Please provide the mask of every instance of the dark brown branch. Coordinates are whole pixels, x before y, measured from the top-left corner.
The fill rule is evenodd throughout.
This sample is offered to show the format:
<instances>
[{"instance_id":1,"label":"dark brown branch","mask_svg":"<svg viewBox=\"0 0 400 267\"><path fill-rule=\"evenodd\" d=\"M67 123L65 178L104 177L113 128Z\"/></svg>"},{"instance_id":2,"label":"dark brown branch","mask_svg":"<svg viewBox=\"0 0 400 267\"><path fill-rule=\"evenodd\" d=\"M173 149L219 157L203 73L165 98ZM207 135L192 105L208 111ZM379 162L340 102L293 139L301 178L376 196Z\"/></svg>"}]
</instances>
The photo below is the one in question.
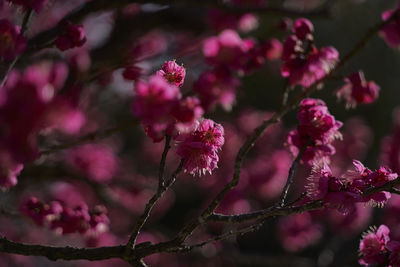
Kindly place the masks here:
<instances>
[{"instance_id":1,"label":"dark brown branch","mask_svg":"<svg viewBox=\"0 0 400 267\"><path fill-rule=\"evenodd\" d=\"M159 180L158 187L161 188L164 186L164 175L166 167L166 160L169 149L170 151L171 145L170 147L171 137L168 135L166 135L165 145L164 148L161 159L159 167L159 172L158 176Z\"/></svg>"},{"instance_id":2,"label":"dark brown branch","mask_svg":"<svg viewBox=\"0 0 400 267\"><path fill-rule=\"evenodd\" d=\"M286 216L291 214L300 213L307 211L316 210L323 208L323 203L320 199L300 206L275 207L272 207L267 209L243 214L235 215L226 215L214 213L208 219L208 221L216 222L239 223L245 222L251 220L256 220L265 219L269 217L282 216Z\"/></svg>"},{"instance_id":3,"label":"dark brown branch","mask_svg":"<svg viewBox=\"0 0 400 267\"><path fill-rule=\"evenodd\" d=\"M120 258L124 251L125 246L102 247L98 248L84 248L62 247L58 247L17 243L9 240L4 237L0 237L0 252L11 253L20 255L31 256L43 256L51 260L88 260L92 261L109 259L114 258Z\"/></svg>"}]
</instances>

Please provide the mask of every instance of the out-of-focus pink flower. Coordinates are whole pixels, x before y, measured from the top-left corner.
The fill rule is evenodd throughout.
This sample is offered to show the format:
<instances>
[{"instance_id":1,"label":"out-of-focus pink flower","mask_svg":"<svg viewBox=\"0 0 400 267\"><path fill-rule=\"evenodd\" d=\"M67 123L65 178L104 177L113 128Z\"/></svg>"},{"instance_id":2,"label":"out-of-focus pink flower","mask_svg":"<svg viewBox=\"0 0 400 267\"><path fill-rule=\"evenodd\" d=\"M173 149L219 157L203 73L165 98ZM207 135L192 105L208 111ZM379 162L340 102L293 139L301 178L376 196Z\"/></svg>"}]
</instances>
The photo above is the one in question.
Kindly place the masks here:
<instances>
[{"instance_id":1,"label":"out-of-focus pink flower","mask_svg":"<svg viewBox=\"0 0 400 267\"><path fill-rule=\"evenodd\" d=\"M75 25L69 22L65 22L62 27L64 31L64 33L59 36L58 37L55 41L55 45L62 51L64 51L71 48L77 47L81 47L86 41L86 35L85 37L84 29L82 25Z\"/></svg>"},{"instance_id":2,"label":"out-of-focus pink flower","mask_svg":"<svg viewBox=\"0 0 400 267\"><path fill-rule=\"evenodd\" d=\"M20 27L14 25L6 19L0 19L0 57L6 61L11 61L17 56L23 53L26 47L26 40L24 36L20 32Z\"/></svg>"},{"instance_id":3,"label":"out-of-focus pink flower","mask_svg":"<svg viewBox=\"0 0 400 267\"><path fill-rule=\"evenodd\" d=\"M390 17L396 13L398 14L396 18L392 19L392 21L383 26L381 30L381 35L385 40L388 45L393 48L399 48L400 46L400 19L399 15L400 13L400 9L396 7L396 9L383 12L382 17L382 21L387 21Z\"/></svg>"},{"instance_id":4,"label":"out-of-focus pink flower","mask_svg":"<svg viewBox=\"0 0 400 267\"><path fill-rule=\"evenodd\" d=\"M165 78L169 83L173 84L178 87L182 87L186 73L186 71L184 67L183 66L179 66L175 61L167 61L162 65L162 69L158 71L157 72L156 74L161 76Z\"/></svg>"},{"instance_id":5,"label":"out-of-focus pink flower","mask_svg":"<svg viewBox=\"0 0 400 267\"><path fill-rule=\"evenodd\" d=\"M37 12L38 13L42 10L45 5L47 4L48 0L7 0L8 2L20 5L26 10L31 9L31 8Z\"/></svg>"},{"instance_id":6,"label":"out-of-focus pink flower","mask_svg":"<svg viewBox=\"0 0 400 267\"><path fill-rule=\"evenodd\" d=\"M294 22L294 27L293 27L295 35L301 40L310 39L310 37L312 41L313 37L312 35L314 31L314 27L312 23L308 19L302 18L300 18Z\"/></svg>"},{"instance_id":7,"label":"out-of-focus pink flower","mask_svg":"<svg viewBox=\"0 0 400 267\"><path fill-rule=\"evenodd\" d=\"M217 104L221 105L224 109L229 111L231 109L236 97L236 90L240 85L240 81L236 78L228 70L218 69L213 71L207 71L201 74L194 86L194 91L199 95L201 102L202 107L206 110L213 109Z\"/></svg>"},{"instance_id":8,"label":"out-of-focus pink flower","mask_svg":"<svg viewBox=\"0 0 400 267\"><path fill-rule=\"evenodd\" d=\"M172 108L182 96L178 88L174 85L170 84L162 77L158 75L153 75L148 82L137 81L135 85L135 91L136 95L133 102L132 107L133 114L141 119L141 121L145 128L148 135L156 142L162 140L167 131L174 127L173 126L174 120L171 114Z\"/></svg>"},{"instance_id":9,"label":"out-of-focus pink flower","mask_svg":"<svg viewBox=\"0 0 400 267\"><path fill-rule=\"evenodd\" d=\"M207 172L211 173L217 166L219 159L217 152L221 148L224 143L224 130L222 126L209 119L205 119L200 122L198 127L179 144L177 149L177 153L184 161L184 170L194 175L197 174L201 175Z\"/></svg>"},{"instance_id":10,"label":"out-of-focus pink flower","mask_svg":"<svg viewBox=\"0 0 400 267\"><path fill-rule=\"evenodd\" d=\"M389 252L390 252L389 261L390 266L396 267L394 266L400 266L400 242L392 240L388 242L387 241L386 247Z\"/></svg>"},{"instance_id":11,"label":"out-of-focus pink flower","mask_svg":"<svg viewBox=\"0 0 400 267\"><path fill-rule=\"evenodd\" d=\"M380 88L377 84L372 81L366 81L366 80L362 71L351 73L351 75L345 79L346 84L337 91L336 94L339 99L346 99L346 107L354 107L358 104L368 104L374 102L378 97L379 92Z\"/></svg>"},{"instance_id":12,"label":"out-of-focus pink flower","mask_svg":"<svg viewBox=\"0 0 400 267\"><path fill-rule=\"evenodd\" d=\"M25 202L21 205L20 209L21 213L30 218L34 221L37 225L42 226L49 223L53 220L62 212L63 208L59 202L55 201L51 202L47 204L41 202L35 197L31 197Z\"/></svg>"},{"instance_id":13,"label":"out-of-focus pink flower","mask_svg":"<svg viewBox=\"0 0 400 267\"><path fill-rule=\"evenodd\" d=\"M73 149L67 152L66 156L66 160L71 168L82 173L88 177L88 178L98 182L104 182L108 181L112 179L117 170L117 161L112 150L108 147L103 145L88 144L88 145L81 146Z\"/></svg>"},{"instance_id":14,"label":"out-of-focus pink flower","mask_svg":"<svg viewBox=\"0 0 400 267\"><path fill-rule=\"evenodd\" d=\"M281 218L278 222L278 234L284 248L289 251L298 251L316 243L322 236L322 227L320 224L313 222L311 217L309 213L302 213L300 214L291 215Z\"/></svg>"},{"instance_id":15,"label":"out-of-focus pink flower","mask_svg":"<svg viewBox=\"0 0 400 267\"><path fill-rule=\"evenodd\" d=\"M279 59L281 58L282 54L283 47L281 42L277 39L273 38L262 44L262 48L263 54L268 60L272 60Z\"/></svg>"},{"instance_id":16,"label":"out-of-focus pink flower","mask_svg":"<svg viewBox=\"0 0 400 267\"><path fill-rule=\"evenodd\" d=\"M177 121L175 126L177 130L180 134L184 134L192 131L196 124L197 120L201 118L204 113L204 111L202 107L199 99L195 97L187 97L181 100L172 108L171 113Z\"/></svg>"},{"instance_id":17,"label":"out-of-focus pink flower","mask_svg":"<svg viewBox=\"0 0 400 267\"><path fill-rule=\"evenodd\" d=\"M139 77L140 77L142 73L142 69L141 68L134 65L132 66L130 66L126 67L122 74L123 76L126 80L130 80L137 81Z\"/></svg>"},{"instance_id":18,"label":"out-of-focus pink flower","mask_svg":"<svg viewBox=\"0 0 400 267\"><path fill-rule=\"evenodd\" d=\"M0 155L0 189L4 190L10 188L14 186L18 183L17 177L23 169L24 165L20 163L13 162L13 161L10 155L6 152L1 152Z\"/></svg>"},{"instance_id":19,"label":"out-of-focus pink flower","mask_svg":"<svg viewBox=\"0 0 400 267\"><path fill-rule=\"evenodd\" d=\"M363 236L360 242L359 249L361 255L361 259L359 260L359 264L366 266L377 264L382 264L386 261L387 250L386 246L390 239L389 236L390 229L385 225L381 225L378 229L374 228L367 232L363 234Z\"/></svg>"},{"instance_id":20,"label":"out-of-focus pink flower","mask_svg":"<svg viewBox=\"0 0 400 267\"><path fill-rule=\"evenodd\" d=\"M225 12L221 10L212 8L208 12L208 21L211 27L217 31L220 31L228 29L238 30L241 32L250 32L258 27L258 17L250 13L240 14L234 14Z\"/></svg>"}]
</instances>

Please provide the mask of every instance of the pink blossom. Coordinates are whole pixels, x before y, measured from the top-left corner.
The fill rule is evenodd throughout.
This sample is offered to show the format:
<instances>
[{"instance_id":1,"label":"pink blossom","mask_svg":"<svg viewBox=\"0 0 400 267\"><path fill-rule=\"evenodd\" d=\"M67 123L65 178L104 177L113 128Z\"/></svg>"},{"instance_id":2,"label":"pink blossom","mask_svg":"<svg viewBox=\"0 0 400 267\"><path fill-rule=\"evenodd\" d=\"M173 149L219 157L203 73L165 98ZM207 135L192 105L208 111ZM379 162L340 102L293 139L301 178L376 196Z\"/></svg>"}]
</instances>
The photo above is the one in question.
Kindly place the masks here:
<instances>
[{"instance_id":1,"label":"pink blossom","mask_svg":"<svg viewBox=\"0 0 400 267\"><path fill-rule=\"evenodd\" d=\"M388 45L393 48L399 48L400 46L400 19L398 15L396 18L392 19L392 21L383 26L381 30L381 35L385 40ZM399 8L392 10L388 10L382 13L382 19L383 21L387 21L395 12L399 13Z\"/></svg>"},{"instance_id":2,"label":"pink blossom","mask_svg":"<svg viewBox=\"0 0 400 267\"><path fill-rule=\"evenodd\" d=\"M222 106L227 111L231 110L232 106L235 101L236 95L236 90L240 85L240 81L236 78L228 71L221 69L211 71L207 71L201 74L198 80L194 85L194 90L199 96L202 105L205 110L209 110L214 108L218 104Z\"/></svg>"},{"instance_id":3,"label":"pink blossom","mask_svg":"<svg viewBox=\"0 0 400 267\"><path fill-rule=\"evenodd\" d=\"M338 99L346 99L346 107L355 107L357 103L363 103L368 104L374 102L377 98L379 93L380 87L372 81L366 81L366 80L362 71L360 71L351 74L345 81L347 84L340 88L336 93Z\"/></svg>"},{"instance_id":4,"label":"pink blossom","mask_svg":"<svg viewBox=\"0 0 400 267\"><path fill-rule=\"evenodd\" d=\"M301 18L295 21L293 31L296 35L291 35L287 37L284 43L282 57L284 63L281 69L281 75L288 79L290 85L299 85L306 88L326 77L324 76L333 69L339 58L339 54L337 50L331 46L318 49L313 43L313 25L309 20Z\"/></svg>"},{"instance_id":5,"label":"pink blossom","mask_svg":"<svg viewBox=\"0 0 400 267\"><path fill-rule=\"evenodd\" d=\"M5 19L0 19L0 57L6 61L11 61L17 56L23 53L26 47L26 40L24 36L20 32L20 27L14 25L9 21Z\"/></svg>"},{"instance_id":6,"label":"pink blossom","mask_svg":"<svg viewBox=\"0 0 400 267\"><path fill-rule=\"evenodd\" d=\"M48 0L7 0L7 1L15 4L20 5L26 10L31 9L31 8L37 12L38 13L42 10L45 5L47 4Z\"/></svg>"},{"instance_id":7,"label":"pink blossom","mask_svg":"<svg viewBox=\"0 0 400 267\"><path fill-rule=\"evenodd\" d=\"M185 171L193 175L197 174L201 175L207 172L211 173L217 166L219 159L217 152L221 148L224 143L224 130L222 126L209 119L204 119L199 124L199 126L180 143L177 148L177 154L184 159L184 166Z\"/></svg>"},{"instance_id":8,"label":"pink blossom","mask_svg":"<svg viewBox=\"0 0 400 267\"><path fill-rule=\"evenodd\" d=\"M239 30L241 32L250 32L258 27L258 17L253 14L249 13L241 14L234 14L223 11L219 9L211 8L208 12L208 22L212 28L217 31L221 31L227 29Z\"/></svg>"},{"instance_id":9,"label":"pink blossom","mask_svg":"<svg viewBox=\"0 0 400 267\"><path fill-rule=\"evenodd\" d=\"M249 47L244 40L242 40L236 31L228 29L229 30L225 30L215 37L211 37L205 40L203 46L203 53L205 57L207 62L211 65L216 66L223 66L227 68L236 70L242 68L242 61L245 56L249 50Z\"/></svg>"},{"instance_id":10,"label":"pink blossom","mask_svg":"<svg viewBox=\"0 0 400 267\"><path fill-rule=\"evenodd\" d=\"M0 155L0 187L3 191L4 190L8 189L14 186L18 183L17 177L23 169L24 165L20 163L16 162L13 161L10 155L6 152L1 152Z\"/></svg>"},{"instance_id":11,"label":"pink blossom","mask_svg":"<svg viewBox=\"0 0 400 267\"><path fill-rule=\"evenodd\" d=\"M295 20L293 29L296 36L301 40L303 40L311 38L311 40L313 39L312 35L314 31L314 27L310 20L303 18L302 18Z\"/></svg>"},{"instance_id":12,"label":"pink blossom","mask_svg":"<svg viewBox=\"0 0 400 267\"><path fill-rule=\"evenodd\" d=\"M399 176L395 173L392 173L391 170L386 167L380 167L378 170L372 171L364 166L360 161L353 160L354 169L347 172L343 178L350 182L350 186L359 190L363 191L369 187L378 187L397 178ZM391 196L390 192L383 191L364 196L362 201L367 203L373 206L383 206Z\"/></svg>"},{"instance_id":13,"label":"pink blossom","mask_svg":"<svg viewBox=\"0 0 400 267\"><path fill-rule=\"evenodd\" d=\"M386 259L387 250L386 246L390 239L389 236L390 229L385 225L381 225L378 229L374 228L367 232L363 234L362 240L360 242L359 250L362 257L359 261L359 264L366 266L377 264L383 264Z\"/></svg>"},{"instance_id":14,"label":"pink blossom","mask_svg":"<svg viewBox=\"0 0 400 267\"><path fill-rule=\"evenodd\" d=\"M73 169L83 174L88 178L95 181L100 182L104 182L108 181L112 179L117 170L117 161L113 152L109 147L103 145L89 144L72 149L66 153L66 160L69 166Z\"/></svg>"},{"instance_id":15,"label":"pink blossom","mask_svg":"<svg viewBox=\"0 0 400 267\"><path fill-rule=\"evenodd\" d=\"M156 74L161 76L165 78L169 83L173 84L178 87L182 87L186 73L186 71L184 67L183 66L179 66L175 61L167 61L162 65L162 69L158 71L157 72Z\"/></svg>"},{"instance_id":16,"label":"pink blossom","mask_svg":"<svg viewBox=\"0 0 400 267\"><path fill-rule=\"evenodd\" d=\"M313 221L309 213L302 213L300 214L291 215L281 218L278 222L278 233L281 240L283 246L286 250L295 252L305 248L319 241L322 236L322 227L320 224L313 222Z\"/></svg>"},{"instance_id":17,"label":"pink blossom","mask_svg":"<svg viewBox=\"0 0 400 267\"><path fill-rule=\"evenodd\" d=\"M184 99L180 100L177 104L172 107L171 113L177 121L175 126L177 130L180 134L189 132L193 130L193 127L196 127L197 120L201 118L204 113L204 111L202 107L199 99L195 97L187 97Z\"/></svg>"},{"instance_id":18,"label":"pink blossom","mask_svg":"<svg viewBox=\"0 0 400 267\"><path fill-rule=\"evenodd\" d=\"M262 44L262 48L263 54L268 60L273 60L281 58L282 54L283 47L281 42L277 39L273 38Z\"/></svg>"},{"instance_id":19,"label":"pink blossom","mask_svg":"<svg viewBox=\"0 0 400 267\"><path fill-rule=\"evenodd\" d=\"M299 122L297 129L290 132L288 138L289 150L295 155L297 155L300 149L306 145L307 146L303 155L302 160L310 165L316 158L324 158L328 160L330 155L334 155L335 151L334 147L331 145L334 140L343 138L339 130L342 126L342 122L335 120L334 116L330 114L326 105L322 100L308 98L302 100L300 104L300 108L297 115Z\"/></svg>"},{"instance_id":20,"label":"pink blossom","mask_svg":"<svg viewBox=\"0 0 400 267\"><path fill-rule=\"evenodd\" d=\"M161 141L166 133L172 130L174 121L171 111L174 106L181 97L181 94L178 88L174 85L169 84L163 77L157 75L153 75L148 82L137 81L135 85L135 91L136 95L133 102L132 107L133 114L141 119L141 121L145 128L146 133L155 141Z\"/></svg>"},{"instance_id":21,"label":"pink blossom","mask_svg":"<svg viewBox=\"0 0 400 267\"><path fill-rule=\"evenodd\" d=\"M77 47L81 47L86 41L86 35L85 37L84 29L82 25L75 25L69 22L65 22L62 26L64 33L59 36L58 37L55 42L56 46L62 51L64 51L71 48Z\"/></svg>"},{"instance_id":22,"label":"pink blossom","mask_svg":"<svg viewBox=\"0 0 400 267\"><path fill-rule=\"evenodd\" d=\"M315 48L308 54L305 57L297 55L295 56L291 56L290 60L285 61L284 65L282 66L281 73L283 77L288 78L291 85L300 85L306 88L317 82L325 77L335 65L339 58L339 53L335 48L331 47L324 47L319 51ZM285 49L283 53L285 56Z\"/></svg>"}]
</instances>

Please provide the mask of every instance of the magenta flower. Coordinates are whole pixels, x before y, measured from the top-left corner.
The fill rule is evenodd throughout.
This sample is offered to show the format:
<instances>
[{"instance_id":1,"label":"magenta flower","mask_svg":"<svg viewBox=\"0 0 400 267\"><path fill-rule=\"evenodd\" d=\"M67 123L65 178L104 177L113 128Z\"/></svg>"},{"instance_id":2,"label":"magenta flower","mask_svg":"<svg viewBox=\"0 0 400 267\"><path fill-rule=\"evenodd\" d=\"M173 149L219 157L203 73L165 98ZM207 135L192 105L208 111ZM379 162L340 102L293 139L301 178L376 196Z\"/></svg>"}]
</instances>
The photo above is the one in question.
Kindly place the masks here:
<instances>
[{"instance_id":1,"label":"magenta flower","mask_svg":"<svg viewBox=\"0 0 400 267\"><path fill-rule=\"evenodd\" d=\"M399 48L400 46L400 17L398 16L381 28L381 35L385 40L388 45L393 48ZM382 19L383 21L387 21L395 12L399 13L400 8L397 8L397 9L385 11L382 15Z\"/></svg>"},{"instance_id":2,"label":"magenta flower","mask_svg":"<svg viewBox=\"0 0 400 267\"><path fill-rule=\"evenodd\" d=\"M197 121L201 118L204 113L204 111L202 107L199 99L195 97L186 97L185 99L181 99L177 104L172 107L171 113L174 117L176 119L176 123L175 128L180 134L184 134L192 131L196 125Z\"/></svg>"},{"instance_id":3,"label":"magenta flower","mask_svg":"<svg viewBox=\"0 0 400 267\"><path fill-rule=\"evenodd\" d=\"M297 117L299 121L299 123L296 130L291 131L288 136L287 144L289 145L289 149L293 155L297 155L300 149L308 143L307 147L302 157L302 161L312 166L313 161L317 159L322 160L320 159L328 160L330 155L334 155L335 151L334 147L331 145L334 140L343 138L339 130L342 126L342 122L335 120L334 116L330 114L326 105L322 100L308 98L301 101Z\"/></svg>"},{"instance_id":4,"label":"magenta flower","mask_svg":"<svg viewBox=\"0 0 400 267\"><path fill-rule=\"evenodd\" d=\"M0 58L6 61L11 61L17 56L23 53L26 47L26 40L24 36L20 32L20 27L16 26L9 21L5 19L0 19Z\"/></svg>"},{"instance_id":5,"label":"magenta flower","mask_svg":"<svg viewBox=\"0 0 400 267\"><path fill-rule=\"evenodd\" d=\"M386 246L390 239L389 234L390 230L386 225L382 225L377 229L372 227L371 230L363 234L359 247L361 258L359 261L359 264L366 266L377 264L381 264L385 263L387 256L387 250Z\"/></svg>"},{"instance_id":6,"label":"magenta flower","mask_svg":"<svg viewBox=\"0 0 400 267\"><path fill-rule=\"evenodd\" d=\"M211 65L216 66L222 66L229 69L236 70L241 69L243 65L242 63L243 59L247 54L250 48L246 42L247 41L242 40L236 31L228 29L220 33L219 36L209 38L204 41L203 48L203 53L205 57L207 62Z\"/></svg>"},{"instance_id":7,"label":"magenta flower","mask_svg":"<svg viewBox=\"0 0 400 267\"><path fill-rule=\"evenodd\" d=\"M324 202L324 206L337 209L340 213L346 214L355 209L354 204L361 201L360 191L354 190L353 188L349 188L342 179L337 178L333 176L329 167L325 162L321 162L313 166L312 173L308 178L308 182L306 186L307 193L312 200L317 200L322 199Z\"/></svg>"},{"instance_id":8,"label":"magenta flower","mask_svg":"<svg viewBox=\"0 0 400 267\"><path fill-rule=\"evenodd\" d=\"M351 187L357 190L363 191L370 187L378 187L384 185L384 184L397 178L399 176L395 173L392 173L391 170L386 167L380 167L378 170L372 171L364 166L360 161L353 160L354 169L347 172L344 177L350 184ZM374 193L363 197L362 202L365 202L373 206L382 206L390 199L391 195L390 193L385 191Z\"/></svg>"},{"instance_id":9,"label":"magenta flower","mask_svg":"<svg viewBox=\"0 0 400 267\"><path fill-rule=\"evenodd\" d=\"M156 142L162 140L167 131L173 128L174 119L171 114L171 110L177 103L181 97L181 94L177 86L169 84L162 76L154 75L150 77L149 82L137 81L135 84L135 91L136 95L133 102L132 107L133 114L140 119L145 128L147 135L151 137Z\"/></svg>"},{"instance_id":10,"label":"magenta flower","mask_svg":"<svg viewBox=\"0 0 400 267\"><path fill-rule=\"evenodd\" d=\"M165 78L169 83L173 84L178 87L182 87L186 73L186 71L184 67L183 66L179 66L175 61L167 61L162 65L162 69L158 71L157 72L156 74L161 76Z\"/></svg>"},{"instance_id":11,"label":"magenta flower","mask_svg":"<svg viewBox=\"0 0 400 267\"><path fill-rule=\"evenodd\" d=\"M366 80L362 71L351 73L351 75L344 80L347 84L340 88L336 93L338 99L346 99L346 107L355 107L359 103L363 103L368 104L374 102L378 97L379 92L380 88L377 84L372 81L366 81Z\"/></svg>"},{"instance_id":12,"label":"magenta flower","mask_svg":"<svg viewBox=\"0 0 400 267\"><path fill-rule=\"evenodd\" d=\"M0 152L0 189L5 190L10 188L14 186L18 183L17 176L20 174L24 167L24 165L20 163L13 162L13 161L10 155L6 152L2 152L1 154Z\"/></svg>"},{"instance_id":13,"label":"magenta flower","mask_svg":"<svg viewBox=\"0 0 400 267\"><path fill-rule=\"evenodd\" d=\"M339 53L335 48L331 47L324 47L319 51L315 48L308 54L305 57L301 55L291 55L291 59L286 61L282 67L281 72L282 76L289 79L289 83L292 85L300 85L306 88L325 77L335 65L339 58ZM287 54L284 49L283 55Z\"/></svg>"},{"instance_id":14,"label":"magenta flower","mask_svg":"<svg viewBox=\"0 0 400 267\"><path fill-rule=\"evenodd\" d=\"M188 172L193 175L201 175L207 172L211 173L217 166L219 159L217 152L221 148L224 143L224 130L222 126L209 119L204 119L199 124L197 128L191 133L178 145L177 154L184 159L184 168L185 172Z\"/></svg>"},{"instance_id":15,"label":"magenta flower","mask_svg":"<svg viewBox=\"0 0 400 267\"><path fill-rule=\"evenodd\" d=\"M280 59L282 56L283 46L281 42L277 39L273 38L263 44L261 50L262 48L263 55L264 55L266 59L271 60Z\"/></svg>"},{"instance_id":16,"label":"magenta flower","mask_svg":"<svg viewBox=\"0 0 400 267\"><path fill-rule=\"evenodd\" d=\"M240 81L232 75L233 74L225 69L219 69L212 71L207 71L201 74L198 80L194 85L194 91L198 94L201 101L202 106L205 110L209 110L214 108L218 104L222 106L227 111L231 110L232 106L235 101L236 97L236 90L240 85Z\"/></svg>"},{"instance_id":17,"label":"magenta flower","mask_svg":"<svg viewBox=\"0 0 400 267\"><path fill-rule=\"evenodd\" d=\"M288 36L284 43L282 57L284 63L281 69L281 75L288 79L290 85L300 85L306 88L317 82L325 77L325 75L331 71L339 59L339 53L334 47L323 47L319 49L313 45L313 31L314 31L312 23L308 20L303 18L295 21L294 27L293 29L294 35Z\"/></svg>"},{"instance_id":18,"label":"magenta flower","mask_svg":"<svg viewBox=\"0 0 400 267\"><path fill-rule=\"evenodd\" d=\"M310 20L303 18L302 18L295 20L293 30L296 36L301 40L310 39L311 39L312 41L313 37L312 35L314 31L314 27Z\"/></svg>"},{"instance_id":19,"label":"magenta flower","mask_svg":"<svg viewBox=\"0 0 400 267\"><path fill-rule=\"evenodd\" d=\"M285 249L293 252L298 251L318 242L322 235L322 226L315 222L313 222L312 218L309 213L302 213L300 214L290 215L286 217L281 218L278 222L278 234L284 248Z\"/></svg>"},{"instance_id":20,"label":"magenta flower","mask_svg":"<svg viewBox=\"0 0 400 267\"><path fill-rule=\"evenodd\" d=\"M7 0L8 2L20 5L26 10L30 9L31 8L37 12L38 13L42 10L45 5L47 4L48 0Z\"/></svg>"},{"instance_id":21,"label":"magenta flower","mask_svg":"<svg viewBox=\"0 0 400 267\"><path fill-rule=\"evenodd\" d=\"M84 31L84 29L82 25L75 25L69 22L65 22L62 26L64 33L59 36L58 37L55 41L55 45L62 51L68 50L68 49L76 47L81 47L86 41L86 37Z\"/></svg>"}]
</instances>

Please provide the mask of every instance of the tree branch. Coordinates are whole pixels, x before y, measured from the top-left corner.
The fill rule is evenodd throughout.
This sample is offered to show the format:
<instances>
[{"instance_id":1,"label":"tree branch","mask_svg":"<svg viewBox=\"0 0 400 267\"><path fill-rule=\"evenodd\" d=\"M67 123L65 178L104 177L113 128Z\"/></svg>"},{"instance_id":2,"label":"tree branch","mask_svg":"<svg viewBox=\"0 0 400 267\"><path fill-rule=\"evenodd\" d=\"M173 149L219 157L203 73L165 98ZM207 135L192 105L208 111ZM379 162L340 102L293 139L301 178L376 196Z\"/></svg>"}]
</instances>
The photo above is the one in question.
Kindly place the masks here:
<instances>
[{"instance_id":1,"label":"tree branch","mask_svg":"<svg viewBox=\"0 0 400 267\"><path fill-rule=\"evenodd\" d=\"M284 188L280 197L279 206L282 207L285 205L285 202L290 188L293 182L295 171L299 162L301 159L305 150L307 149L309 143L309 139L300 150L298 154L290 167L288 177Z\"/></svg>"},{"instance_id":2,"label":"tree branch","mask_svg":"<svg viewBox=\"0 0 400 267\"><path fill-rule=\"evenodd\" d=\"M113 258L120 258L123 253L125 246L102 247L98 248L84 248L62 247L58 247L18 243L11 241L4 237L0 237L0 252L10 253L27 256L43 256L51 260L88 260L92 261L99 260L103 260Z\"/></svg>"}]
</instances>

